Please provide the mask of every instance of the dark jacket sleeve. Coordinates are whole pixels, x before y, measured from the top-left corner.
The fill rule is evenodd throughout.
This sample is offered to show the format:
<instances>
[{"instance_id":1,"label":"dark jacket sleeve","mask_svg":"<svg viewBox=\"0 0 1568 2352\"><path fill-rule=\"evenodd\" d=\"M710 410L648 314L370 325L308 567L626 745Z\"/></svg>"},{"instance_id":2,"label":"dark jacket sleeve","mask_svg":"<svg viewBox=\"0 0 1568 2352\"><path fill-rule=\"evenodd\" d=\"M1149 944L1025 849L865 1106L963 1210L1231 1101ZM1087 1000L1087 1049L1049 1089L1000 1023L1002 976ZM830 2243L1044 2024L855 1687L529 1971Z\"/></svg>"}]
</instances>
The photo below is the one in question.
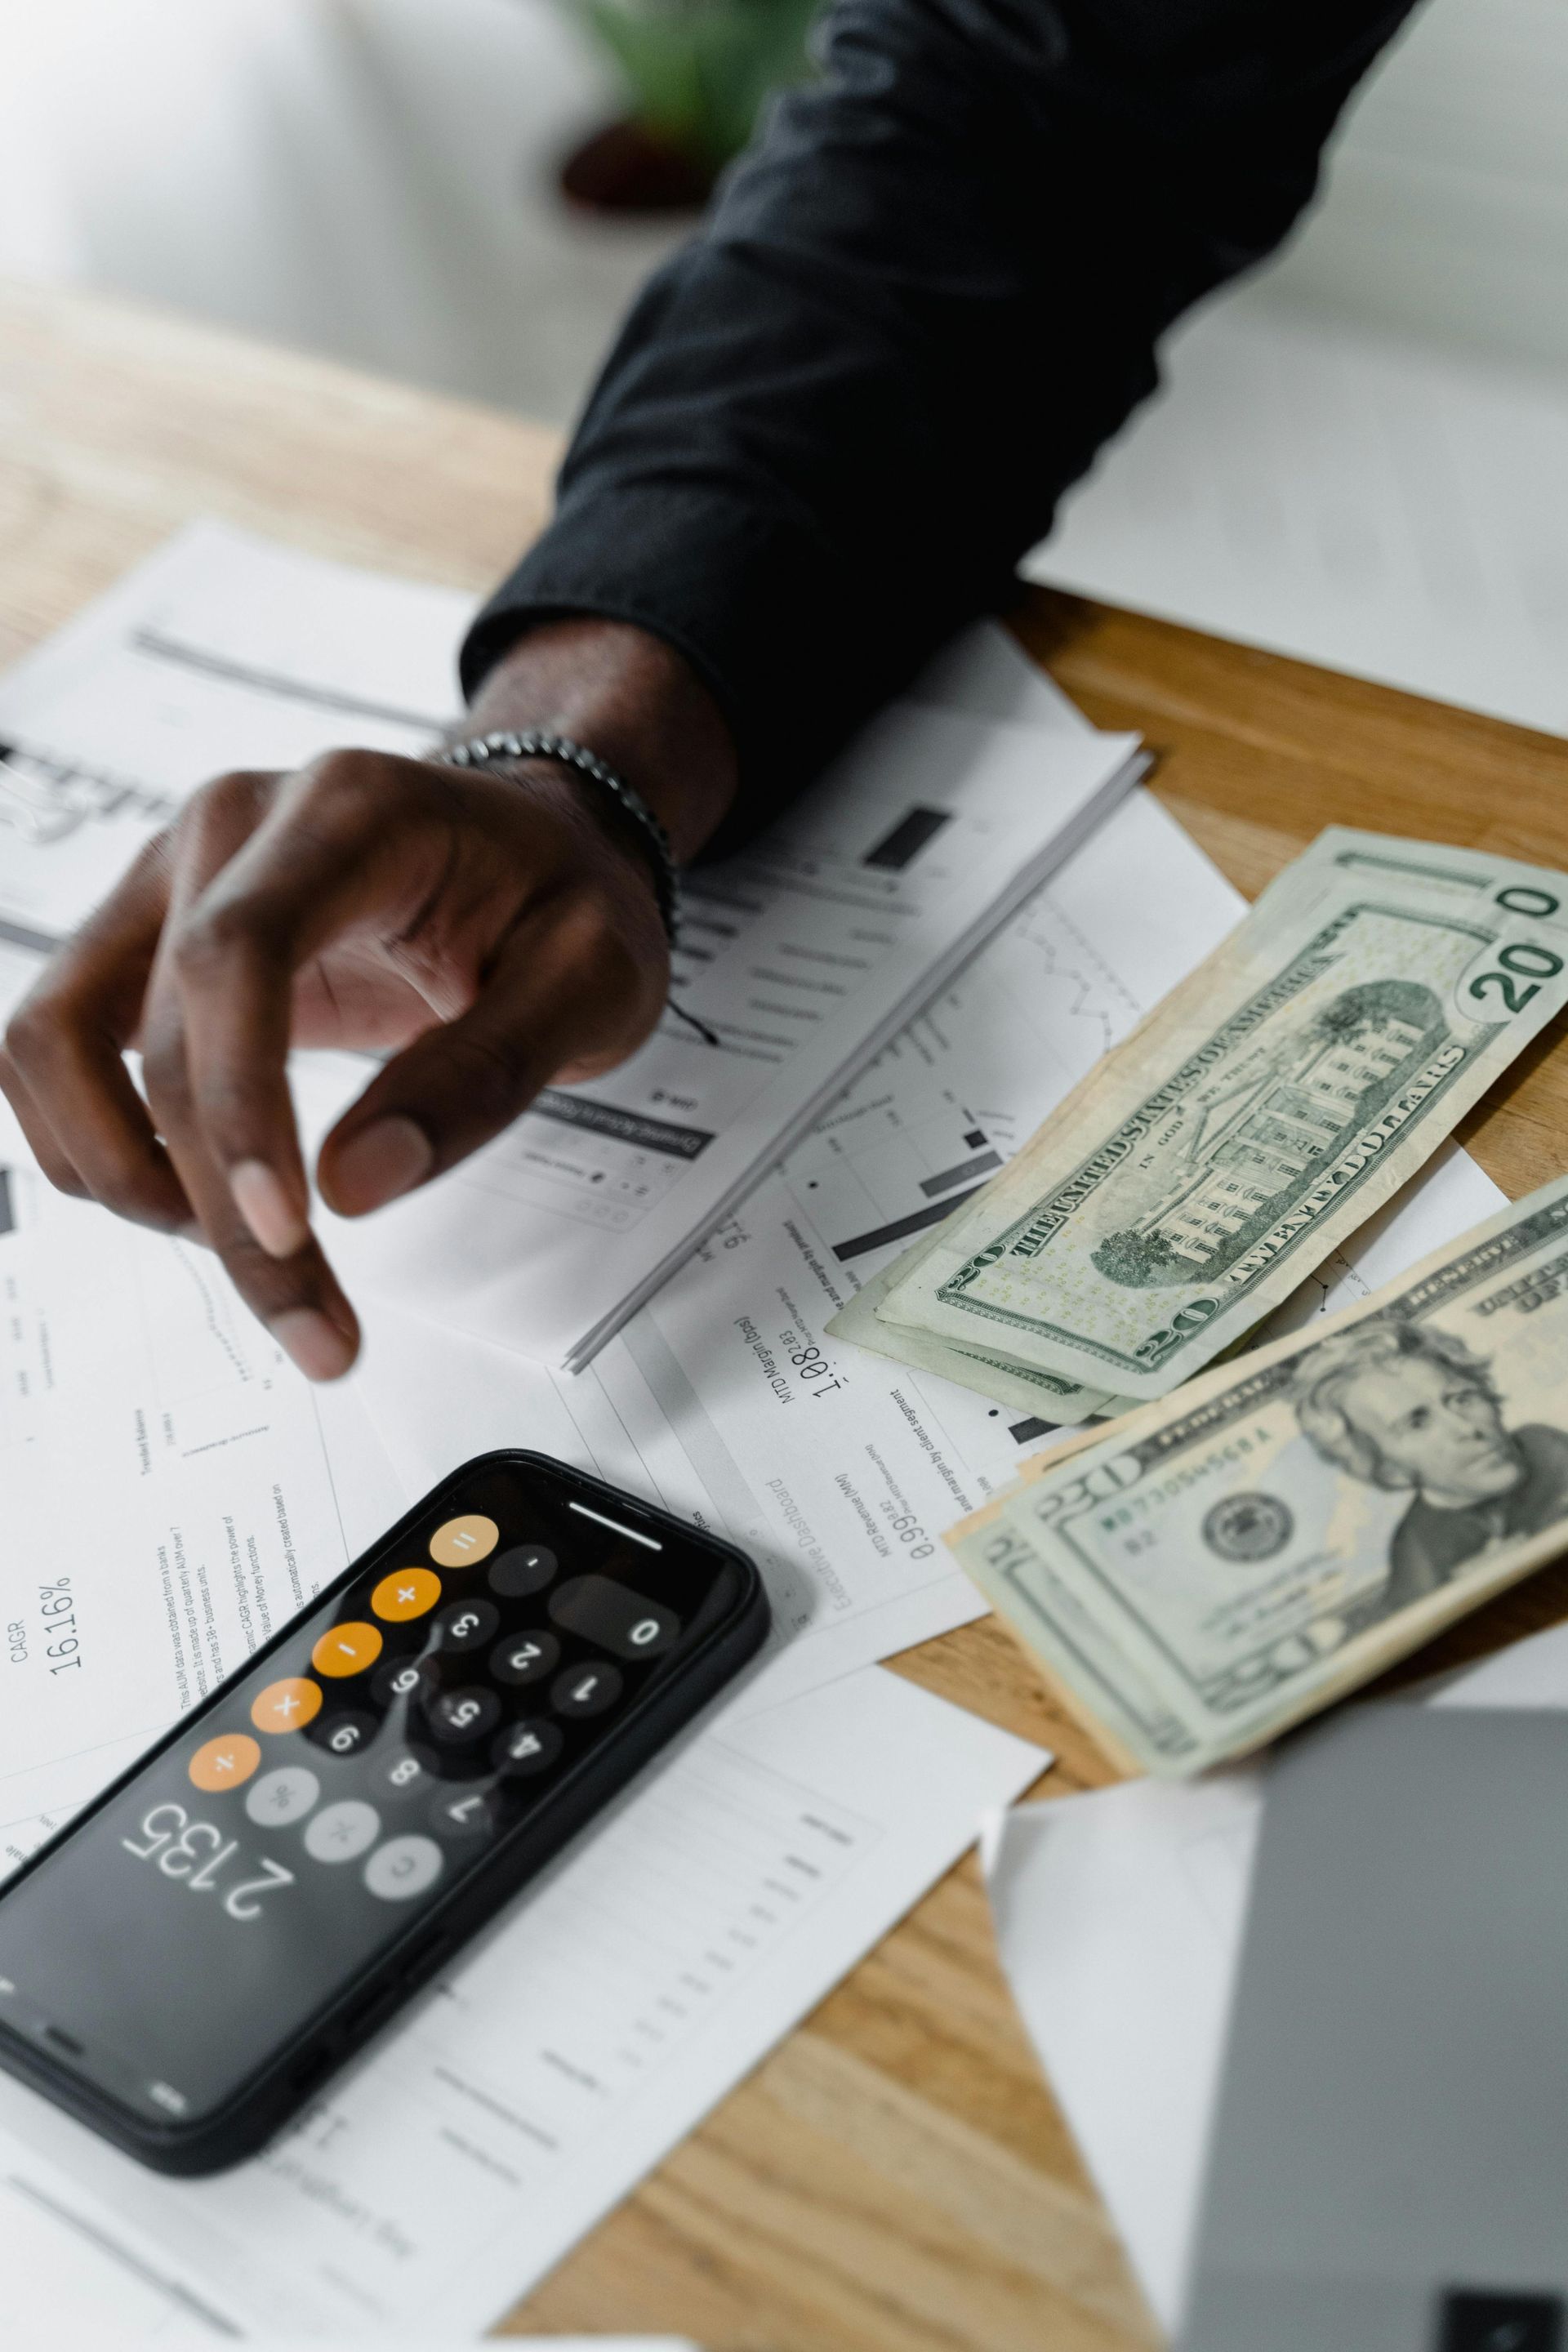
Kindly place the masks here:
<instances>
[{"instance_id":1,"label":"dark jacket sleeve","mask_svg":"<svg viewBox=\"0 0 1568 2352\"><path fill-rule=\"evenodd\" d=\"M836 0L821 32L822 79L782 99L696 238L651 280L613 349L562 469L556 519L475 624L463 657L468 689L530 619L570 610L636 621L683 651L721 703L741 747L742 800L724 834L734 840L772 813L949 632L1008 596L1016 559L1047 530L1059 496L1156 383L1156 340L1188 306L1275 248L1314 192L1322 145L1357 79L1406 15L1411 0Z\"/></svg>"}]
</instances>

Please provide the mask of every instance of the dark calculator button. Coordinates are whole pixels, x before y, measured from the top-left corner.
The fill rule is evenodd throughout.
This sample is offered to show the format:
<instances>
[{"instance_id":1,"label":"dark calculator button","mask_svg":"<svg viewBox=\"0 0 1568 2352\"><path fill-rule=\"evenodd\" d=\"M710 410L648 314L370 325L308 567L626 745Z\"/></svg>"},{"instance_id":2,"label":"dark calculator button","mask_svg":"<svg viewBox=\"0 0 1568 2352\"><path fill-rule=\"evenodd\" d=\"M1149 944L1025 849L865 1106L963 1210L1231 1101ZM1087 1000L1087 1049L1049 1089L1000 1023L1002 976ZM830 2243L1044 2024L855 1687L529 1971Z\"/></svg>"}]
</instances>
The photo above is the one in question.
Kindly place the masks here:
<instances>
[{"instance_id":1,"label":"dark calculator button","mask_svg":"<svg viewBox=\"0 0 1568 2352\"><path fill-rule=\"evenodd\" d=\"M492 1590L505 1598L524 1598L542 1591L555 1575L558 1564L554 1552L543 1546L520 1545L500 1552L489 1568L488 1580Z\"/></svg>"},{"instance_id":2,"label":"dark calculator button","mask_svg":"<svg viewBox=\"0 0 1568 2352\"><path fill-rule=\"evenodd\" d=\"M434 1619L437 1645L443 1653L465 1653L477 1649L493 1638L500 1622L500 1612L492 1602L482 1599L448 1602Z\"/></svg>"},{"instance_id":3,"label":"dark calculator button","mask_svg":"<svg viewBox=\"0 0 1568 2352\"><path fill-rule=\"evenodd\" d=\"M416 1698L432 1686L433 1679L428 1664L416 1658L404 1657L391 1661L380 1668L372 1684L372 1694L381 1705L390 1707L399 1701Z\"/></svg>"},{"instance_id":4,"label":"dark calculator button","mask_svg":"<svg viewBox=\"0 0 1568 2352\"><path fill-rule=\"evenodd\" d=\"M494 1827L494 1818L489 1794L485 1790L469 1787L449 1791L437 1800L430 1813L431 1826L447 1836L474 1836L486 1834Z\"/></svg>"},{"instance_id":5,"label":"dark calculator button","mask_svg":"<svg viewBox=\"0 0 1568 2352\"><path fill-rule=\"evenodd\" d=\"M631 1660L657 1656L678 1642L682 1626L673 1611L603 1575L589 1573L570 1579L552 1595L547 1608L553 1622L619 1657Z\"/></svg>"},{"instance_id":6,"label":"dark calculator button","mask_svg":"<svg viewBox=\"0 0 1568 2352\"><path fill-rule=\"evenodd\" d=\"M344 1710L321 1716L310 1728L308 1736L312 1742L335 1757L345 1758L358 1754L371 1742L381 1728L379 1718L367 1713L355 1710Z\"/></svg>"},{"instance_id":7,"label":"dark calculator button","mask_svg":"<svg viewBox=\"0 0 1568 2352\"><path fill-rule=\"evenodd\" d=\"M426 1763L409 1748L400 1748L378 1763L370 1777L379 1801L412 1798L426 1792L434 1785L434 1776Z\"/></svg>"},{"instance_id":8,"label":"dark calculator button","mask_svg":"<svg viewBox=\"0 0 1568 2352\"><path fill-rule=\"evenodd\" d=\"M504 1685L521 1687L543 1678L558 1665L562 1648L556 1638L546 1631L521 1633L505 1637L492 1652L489 1664L491 1675Z\"/></svg>"},{"instance_id":9,"label":"dark calculator button","mask_svg":"<svg viewBox=\"0 0 1568 2352\"><path fill-rule=\"evenodd\" d=\"M496 1740L491 1750L492 1759L499 1769L510 1777L524 1777L546 1771L559 1756L564 1744L563 1735L557 1726L541 1718L523 1718L508 1726Z\"/></svg>"},{"instance_id":10,"label":"dark calculator button","mask_svg":"<svg viewBox=\"0 0 1568 2352\"><path fill-rule=\"evenodd\" d=\"M616 1668L605 1663L596 1661L571 1668L558 1676L551 1688L551 1704L557 1714L576 1718L597 1717L614 1706L622 1691L622 1678Z\"/></svg>"},{"instance_id":11,"label":"dark calculator button","mask_svg":"<svg viewBox=\"0 0 1568 2352\"><path fill-rule=\"evenodd\" d=\"M495 1727L500 1717L500 1704L494 1692L479 1687L467 1686L437 1693L430 1699L427 1714L435 1737L450 1744L468 1744L479 1738Z\"/></svg>"}]
</instances>

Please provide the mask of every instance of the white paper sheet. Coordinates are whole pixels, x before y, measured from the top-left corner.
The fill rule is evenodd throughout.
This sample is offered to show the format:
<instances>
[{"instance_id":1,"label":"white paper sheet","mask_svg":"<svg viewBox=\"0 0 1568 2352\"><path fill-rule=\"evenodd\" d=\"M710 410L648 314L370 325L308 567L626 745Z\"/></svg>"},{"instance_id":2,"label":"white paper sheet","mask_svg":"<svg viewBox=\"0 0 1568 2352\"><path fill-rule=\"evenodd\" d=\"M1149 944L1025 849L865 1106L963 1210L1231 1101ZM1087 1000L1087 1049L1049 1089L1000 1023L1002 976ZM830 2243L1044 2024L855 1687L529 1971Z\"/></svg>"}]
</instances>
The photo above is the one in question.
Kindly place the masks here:
<instances>
[{"instance_id":1,"label":"white paper sheet","mask_svg":"<svg viewBox=\"0 0 1568 2352\"><path fill-rule=\"evenodd\" d=\"M1031 576L1558 734L1568 732L1568 677L1562 654L1568 585L1568 397L1550 377L1374 332L1315 310L1304 319L1259 289L1206 309L1171 337L1163 361L1167 386L1065 504L1058 529L1026 562Z\"/></svg>"},{"instance_id":2,"label":"white paper sheet","mask_svg":"<svg viewBox=\"0 0 1568 2352\"><path fill-rule=\"evenodd\" d=\"M1019 2008L1155 2314L1171 2329L1179 2316L1262 1805L1263 1767L1247 1766L1192 1783L1138 1782L1020 1810L989 1826L984 1848L1000 1955ZM1568 1707L1568 1625L1522 1642L1447 1683L1430 1704Z\"/></svg>"},{"instance_id":3,"label":"white paper sheet","mask_svg":"<svg viewBox=\"0 0 1568 2352\"><path fill-rule=\"evenodd\" d=\"M241 1307L209 1253L125 1224L55 1192L29 1167L0 1171L0 1477L4 1481L5 1544L0 1571L0 1842L16 1860L43 1832L28 1817L75 1809L227 1673L405 1507L407 1497L353 1388L313 1389Z\"/></svg>"},{"instance_id":4,"label":"white paper sheet","mask_svg":"<svg viewBox=\"0 0 1568 2352\"><path fill-rule=\"evenodd\" d=\"M327 1221L329 1241L347 1276L549 1361L585 1360L813 1118L846 1075L869 1056L1039 876L1056 866L1129 780L1136 739L1028 726L910 701L893 706L742 856L690 875L672 983L678 1003L712 1032L706 1040L672 1013L630 1061L588 1086L545 1090L512 1129L454 1175L363 1224ZM186 532L0 684L0 918L24 944L68 930L127 863L130 851L206 773L298 761L336 740L420 750L439 725L435 677L452 661L457 617L451 599L280 550L210 523ZM304 1077L313 1133L364 1077L344 1056L324 1100Z\"/></svg>"},{"instance_id":5,"label":"white paper sheet","mask_svg":"<svg viewBox=\"0 0 1568 2352\"><path fill-rule=\"evenodd\" d=\"M210 2181L172 2184L147 2173L15 2084L0 2083L0 2172L27 2185L36 2159L108 2210L198 2292L250 2324L404 2340L437 2330L478 2331L530 2286L812 2006L972 1842L981 1812L1017 1795L1047 1761L1039 1751L875 1668L763 1714L723 1713L693 1734L535 1885L451 1975L258 2161ZM56 2276L52 2308L69 2314L70 2278Z\"/></svg>"}]
</instances>

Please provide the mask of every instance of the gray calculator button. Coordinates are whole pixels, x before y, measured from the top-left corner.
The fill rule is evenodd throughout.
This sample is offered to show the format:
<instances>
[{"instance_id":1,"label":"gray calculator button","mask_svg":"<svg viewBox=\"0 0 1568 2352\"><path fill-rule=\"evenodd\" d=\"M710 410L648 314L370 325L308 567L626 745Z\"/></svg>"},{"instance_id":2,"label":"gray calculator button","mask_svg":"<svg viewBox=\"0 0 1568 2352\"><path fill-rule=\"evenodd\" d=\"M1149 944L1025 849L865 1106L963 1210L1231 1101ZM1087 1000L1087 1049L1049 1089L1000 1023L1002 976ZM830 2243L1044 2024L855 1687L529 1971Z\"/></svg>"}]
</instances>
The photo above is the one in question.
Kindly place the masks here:
<instances>
[{"instance_id":1,"label":"gray calculator button","mask_svg":"<svg viewBox=\"0 0 1568 2352\"><path fill-rule=\"evenodd\" d=\"M570 1579L551 1595L548 1606L551 1618L557 1624L623 1659L635 1660L660 1655L679 1639L681 1622L673 1611L603 1575L590 1573Z\"/></svg>"},{"instance_id":2,"label":"gray calculator button","mask_svg":"<svg viewBox=\"0 0 1568 2352\"><path fill-rule=\"evenodd\" d=\"M489 1656L489 1673L497 1681L514 1687L525 1686L548 1675L560 1662L561 1645L553 1634L542 1630L509 1635L499 1643Z\"/></svg>"},{"instance_id":3,"label":"gray calculator button","mask_svg":"<svg viewBox=\"0 0 1568 2352\"><path fill-rule=\"evenodd\" d=\"M321 1791L318 1776L304 1767L284 1767L269 1771L254 1782L246 1797L245 1809L251 1821L261 1826L286 1826L299 1821L312 1810Z\"/></svg>"},{"instance_id":4,"label":"gray calculator button","mask_svg":"<svg viewBox=\"0 0 1568 2352\"><path fill-rule=\"evenodd\" d=\"M523 1598L542 1591L555 1575L558 1564L554 1552L542 1545L518 1545L500 1553L490 1564L487 1579L492 1591L506 1598Z\"/></svg>"},{"instance_id":5,"label":"gray calculator button","mask_svg":"<svg viewBox=\"0 0 1568 2352\"><path fill-rule=\"evenodd\" d=\"M500 1622L500 1612L492 1601L481 1599L449 1601L434 1620L439 1649L447 1653L462 1653L477 1649L494 1638Z\"/></svg>"},{"instance_id":6,"label":"gray calculator button","mask_svg":"<svg viewBox=\"0 0 1568 2352\"><path fill-rule=\"evenodd\" d=\"M557 1714L574 1718L594 1717L612 1708L622 1692L622 1677L614 1666L598 1660L567 1669L552 1684L551 1704Z\"/></svg>"},{"instance_id":7,"label":"gray calculator button","mask_svg":"<svg viewBox=\"0 0 1568 2352\"><path fill-rule=\"evenodd\" d=\"M428 1790L433 1781L433 1775L421 1759L405 1747L395 1751L382 1761L374 1774L374 1787L382 1798L401 1799L416 1796Z\"/></svg>"},{"instance_id":8,"label":"gray calculator button","mask_svg":"<svg viewBox=\"0 0 1568 2352\"><path fill-rule=\"evenodd\" d=\"M501 1705L493 1692L479 1686L468 1686L437 1693L429 1703L428 1718L436 1738L447 1743L466 1744L476 1740L492 1729L500 1719Z\"/></svg>"},{"instance_id":9,"label":"gray calculator button","mask_svg":"<svg viewBox=\"0 0 1568 2352\"><path fill-rule=\"evenodd\" d=\"M380 1819L374 1807L359 1800L343 1800L326 1807L310 1820L303 1834L307 1853L319 1863L335 1864L355 1859L374 1844L380 1832Z\"/></svg>"},{"instance_id":10,"label":"gray calculator button","mask_svg":"<svg viewBox=\"0 0 1568 2352\"><path fill-rule=\"evenodd\" d=\"M510 1777L526 1778L543 1772L552 1765L563 1750L565 1738L557 1726L546 1720L523 1718L507 1727L497 1738L491 1751L492 1759L500 1770Z\"/></svg>"},{"instance_id":11,"label":"gray calculator button","mask_svg":"<svg viewBox=\"0 0 1568 2352\"><path fill-rule=\"evenodd\" d=\"M407 1901L425 1892L441 1875L444 1861L441 1850L433 1839L420 1834L408 1834L391 1839L377 1848L364 1865L363 1881L369 1892L385 1901Z\"/></svg>"},{"instance_id":12,"label":"gray calculator button","mask_svg":"<svg viewBox=\"0 0 1568 2352\"><path fill-rule=\"evenodd\" d=\"M434 1826L448 1836L476 1836L485 1834L492 1825L490 1792L482 1788L447 1789L434 1805L429 1817Z\"/></svg>"}]
</instances>

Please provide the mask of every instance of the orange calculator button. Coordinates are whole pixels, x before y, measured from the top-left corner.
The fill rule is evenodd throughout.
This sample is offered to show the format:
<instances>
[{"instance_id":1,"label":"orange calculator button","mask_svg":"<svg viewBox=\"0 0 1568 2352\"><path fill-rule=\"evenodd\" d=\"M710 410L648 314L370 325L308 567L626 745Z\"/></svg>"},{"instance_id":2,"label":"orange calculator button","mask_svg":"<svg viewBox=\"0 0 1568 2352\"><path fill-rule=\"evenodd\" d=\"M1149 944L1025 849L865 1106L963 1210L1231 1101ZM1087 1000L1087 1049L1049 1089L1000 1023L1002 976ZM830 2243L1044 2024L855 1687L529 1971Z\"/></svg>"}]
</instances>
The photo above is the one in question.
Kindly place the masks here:
<instances>
[{"instance_id":1,"label":"orange calculator button","mask_svg":"<svg viewBox=\"0 0 1568 2352\"><path fill-rule=\"evenodd\" d=\"M494 1549L500 1532L495 1520L481 1514L470 1514L454 1518L443 1524L431 1538L429 1548L432 1558L440 1565L451 1569L470 1566L483 1559Z\"/></svg>"},{"instance_id":2,"label":"orange calculator button","mask_svg":"<svg viewBox=\"0 0 1568 2352\"><path fill-rule=\"evenodd\" d=\"M441 1579L430 1570L418 1567L396 1570L383 1579L374 1590L370 1602L374 1615L387 1622L403 1622L422 1616L433 1607L442 1593Z\"/></svg>"},{"instance_id":3,"label":"orange calculator button","mask_svg":"<svg viewBox=\"0 0 1568 2352\"><path fill-rule=\"evenodd\" d=\"M345 1677L359 1674L373 1664L381 1653L384 1639L377 1628L364 1622L352 1622L333 1626L317 1641L310 1656L315 1671L330 1677Z\"/></svg>"},{"instance_id":4,"label":"orange calculator button","mask_svg":"<svg viewBox=\"0 0 1568 2352\"><path fill-rule=\"evenodd\" d=\"M263 1688L253 1703L250 1718L257 1728L268 1733L285 1733L304 1728L319 1713L323 1698L319 1685L306 1678L291 1677L276 1682Z\"/></svg>"},{"instance_id":5,"label":"orange calculator button","mask_svg":"<svg viewBox=\"0 0 1568 2352\"><path fill-rule=\"evenodd\" d=\"M259 1744L246 1733L232 1733L207 1741L194 1754L189 1766L189 1778L198 1790L214 1793L242 1784L255 1773L262 1758Z\"/></svg>"}]
</instances>

